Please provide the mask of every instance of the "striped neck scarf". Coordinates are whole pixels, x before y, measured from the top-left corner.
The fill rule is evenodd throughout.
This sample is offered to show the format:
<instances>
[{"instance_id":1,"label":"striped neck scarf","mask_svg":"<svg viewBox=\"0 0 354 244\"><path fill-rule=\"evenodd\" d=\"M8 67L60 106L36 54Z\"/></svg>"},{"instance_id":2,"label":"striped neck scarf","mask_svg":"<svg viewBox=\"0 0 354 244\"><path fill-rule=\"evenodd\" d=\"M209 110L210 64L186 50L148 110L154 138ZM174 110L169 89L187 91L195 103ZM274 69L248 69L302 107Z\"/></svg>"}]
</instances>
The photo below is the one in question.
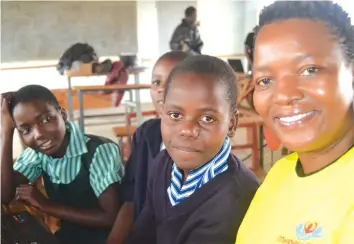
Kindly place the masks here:
<instances>
[{"instance_id":1,"label":"striped neck scarf","mask_svg":"<svg viewBox=\"0 0 354 244\"><path fill-rule=\"evenodd\" d=\"M227 136L219 152L208 162L199 168L194 170L190 171L185 182L183 184L183 176L182 171L178 169L176 164L174 163L172 167L171 177L171 181L170 185L167 190L168 196L170 200L171 205L174 206L178 204L193 194L197 189L201 187L212 179L219 174L227 170L228 168L227 160L231 151L231 147L229 138Z\"/></svg>"}]
</instances>

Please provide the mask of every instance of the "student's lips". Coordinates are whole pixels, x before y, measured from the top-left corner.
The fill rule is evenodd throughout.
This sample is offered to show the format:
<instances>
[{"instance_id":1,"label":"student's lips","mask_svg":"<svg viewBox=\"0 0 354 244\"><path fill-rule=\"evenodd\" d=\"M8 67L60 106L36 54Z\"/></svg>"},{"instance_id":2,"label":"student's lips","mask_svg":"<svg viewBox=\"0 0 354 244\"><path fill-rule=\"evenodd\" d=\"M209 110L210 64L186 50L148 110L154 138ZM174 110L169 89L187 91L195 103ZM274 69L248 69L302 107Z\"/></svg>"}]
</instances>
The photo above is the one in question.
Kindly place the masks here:
<instances>
[{"instance_id":1,"label":"student's lips","mask_svg":"<svg viewBox=\"0 0 354 244\"><path fill-rule=\"evenodd\" d=\"M43 143L38 146L38 148L39 148L44 151L51 149L54 145L52 142L53 141L47 141Z\"/></svg>"},{"instance_id":2,"label":"student's lips","mask_svg":"<svg viewBox=\"0 0 354 244\"><path fill-rule=\"evenodd\" d=\"M193 147L183 146L174 146L172 147L179 151L183 153L198 153L201 151Z\"/></svg>"}]
</instances>

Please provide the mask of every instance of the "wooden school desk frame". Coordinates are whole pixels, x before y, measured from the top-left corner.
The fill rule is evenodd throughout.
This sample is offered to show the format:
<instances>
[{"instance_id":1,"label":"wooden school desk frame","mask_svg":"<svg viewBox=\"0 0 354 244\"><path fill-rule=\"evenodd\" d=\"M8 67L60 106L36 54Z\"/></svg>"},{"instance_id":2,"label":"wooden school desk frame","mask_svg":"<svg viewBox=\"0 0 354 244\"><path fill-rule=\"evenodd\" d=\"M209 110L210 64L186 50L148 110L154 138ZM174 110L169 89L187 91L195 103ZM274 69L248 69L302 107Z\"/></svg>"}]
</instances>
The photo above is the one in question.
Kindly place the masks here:
<instances>
[{"instance_id":1,"label":"wooden school desk frame","mask_svg":"<svg viewBox=\"0 0 354 244\"><path fill-rule=\"evenodd\" d=\"M105 74L93 74L92 69L92 65L94 64L90 63L85 64L80 62L79 66L74 69L66 71L65 75L67 76L68 86L68 112L69 120L73 121L74 120L73 109L73 95L72 93L73 89L72 85L72 81L71 79L75 77L85 77L98 76L107 75ZM144 67L135 67L127 69L130 75L134 75L134 84L139 86L140 82L140 73L144 72L146 68ZM140 121L141 117L141 111L140 92L136 88L135 95L135 101L137 105L136 108L138 116L138 121ZM101 91L103 89L101 89L97 91ZM99 86L94 86L97 87ZM108 88L107 91L109 90Z\"/></svg>"},{"instance_id":2,"label":"wooden school desk frame","mask_svg":"<svg viewBox=\"0 0 354 244\"><path fill-rule=\"evenodd\" d=\"M109 91L117 91L115 90L124 91L128 91L130 95L130 102L134 102L132 100L132 90L136 90L136 93L139 93L139 90L144 89L150 89L151 85L147 84L135 84L129 85L122 85L100 86L79 86L73 87L73 90L77 92L79 100L79 125L83 132L85 131L84 116L84 93L88 92ZM140 100L136 99L135 104L136 102L136 107L137 119L139 126L142 121L142 113Z\"/></svg>"}]
</instances>

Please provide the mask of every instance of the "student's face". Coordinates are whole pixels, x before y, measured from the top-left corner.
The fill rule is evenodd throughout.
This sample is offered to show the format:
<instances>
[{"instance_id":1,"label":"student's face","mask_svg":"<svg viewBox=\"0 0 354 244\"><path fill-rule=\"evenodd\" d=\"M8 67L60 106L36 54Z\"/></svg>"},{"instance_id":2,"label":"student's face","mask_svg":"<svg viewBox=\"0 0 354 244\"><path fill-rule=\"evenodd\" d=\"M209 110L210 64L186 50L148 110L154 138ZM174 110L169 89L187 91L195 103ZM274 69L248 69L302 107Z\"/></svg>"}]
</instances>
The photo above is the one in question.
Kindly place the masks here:
<instances>
[{"instance_id":1,"label":"student's face","mask_svg":"<svg viewBox=\"0 0 354 244\"><path fill-rule=\"evenodd\" d=\"M256 39L253 68L254 80L256 84L254 95L254 104L257 111L265 120L266 124L273 129L283 144L291 150L301 152L311 152L325 149L334 144L346 135L353 126L353 75L351 67L346 67L344 55L337 39L322 22L293 19L266 25L261 29Z\"/></svg>"},{"instance_id":2,"label":"student's face","mask_svg":"<svg viewBox=\"0 0 354 244\"><path fill-rule=\"evenodd\" d=\"M41 100L33 100L35 101L17 104L13 112L13 118L20 135L25 145L37 151L51 156L57 152L63 143L66 131L65 122L67 117L65 111L56 109L53 105L47 103Z\"/></svg>"},{"instance_id":3,"label":"student's face","mask_svg":"<svg viewBox=\"0 0 354 244\"><path fill-rule=\"evenodd\" d=\"M153 104L155 108L158 112L161 112L162 104L163 104L164 94L165 83L170 73L174 67L177 63L176 61L165 59L166 60L161 60L155 64L155 65L152 72L152 85L150 91L151 96Z\"/></svg>"},{"instance_id":4,"label":"student's face","mask_svg":"<svg viewBox=\"0 0 354 244\"><path fill-rule=\"evenodd\" d=\"M180 169L185 170L190 170L195 169L206 163L216 155L221 148L226 136L233 134L237 124L236 114L230 111L230 104L225 98L225 87L218 82L213 77L192 73L176 75L173 79L167 95L163 109L162 118L162 135L163 141L170 156Z\"/></svg>"}]
</instances>

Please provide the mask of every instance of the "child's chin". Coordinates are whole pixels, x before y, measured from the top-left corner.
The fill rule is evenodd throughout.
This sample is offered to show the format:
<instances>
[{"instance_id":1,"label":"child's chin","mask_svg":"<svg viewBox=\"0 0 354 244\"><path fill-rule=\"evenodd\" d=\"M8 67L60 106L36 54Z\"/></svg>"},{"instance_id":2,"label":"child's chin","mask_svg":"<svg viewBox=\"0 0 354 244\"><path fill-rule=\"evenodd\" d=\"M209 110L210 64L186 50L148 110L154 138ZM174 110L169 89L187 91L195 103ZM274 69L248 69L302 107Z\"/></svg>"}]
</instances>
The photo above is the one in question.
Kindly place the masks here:
<instances>
[{"instance_id":1,"label":"child's chin","mask_svg":"<svg viewBox=\"0 0 354 244\"><path fill-rule=\"evenodd\" d=\"M177 166L180 170L187 171L189 171L197 169L202 165L203 165L203 163L199 164L198 163L197 164L198 160L177 160L180 162L174 161Z\"/></svg>"}]
</instances>

